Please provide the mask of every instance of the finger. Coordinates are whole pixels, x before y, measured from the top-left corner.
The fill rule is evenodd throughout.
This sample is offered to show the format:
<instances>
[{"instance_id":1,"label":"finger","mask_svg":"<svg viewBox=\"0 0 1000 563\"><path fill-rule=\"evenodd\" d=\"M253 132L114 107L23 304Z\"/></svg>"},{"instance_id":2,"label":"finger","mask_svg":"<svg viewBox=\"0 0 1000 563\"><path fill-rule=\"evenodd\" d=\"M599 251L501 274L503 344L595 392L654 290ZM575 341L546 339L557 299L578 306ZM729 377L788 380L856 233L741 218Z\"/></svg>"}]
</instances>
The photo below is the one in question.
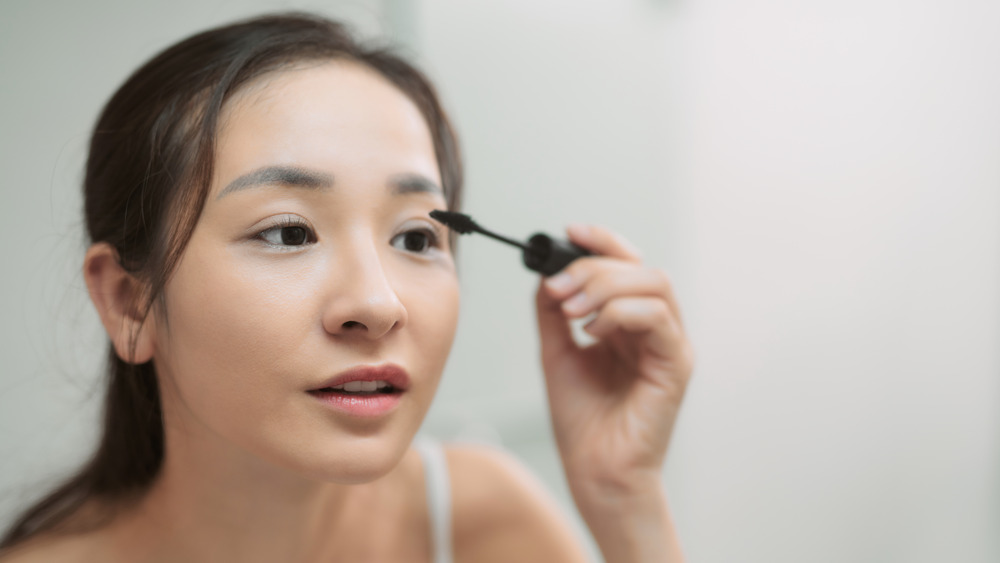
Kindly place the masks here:
<instances>
[{"instance_id":1,"label":"finger","mask_svg":"<svg viewBox=\"0 0 1000 563\"><path fill-rule=\"evenodd\" d=\"M563 311L571 318L583 317L601 308L610 300L621 297L658 297L665 300L669 288L665 274L656 269L639 267L629 264L620 263L616 266L607 266L591 277L578 292L562 302Z\"/></svg>"},{"instance_id":2,"label":"finger","mask_svg":"<svg viewBox=\"0 0 1000 563\"><path fill-rule=\"evenodd\" d=\"M641 267L629 262L601 257L590 257L577 260L560 273L545 279L545 286L550 296L558 300L572 301L565 310L574 317L586 316L611 298L628 294L658 296L665 298L677 322L683 327L683 319L670 276L661 269Z\"/></svg>"},{"instance_id":3,"label":"finger","mask_svg":"<svg viewBox=\"0 0 1000 563\"><path fill-rule=\"evenodd\" d=\"M617 258L636 263L641 262L642 258L639 250L621 235L602 226L578 224L568 226L567 231L570 241L599 255Z\"/></svg>"},{"instance_id":4,"label":"finger","mask_svg":"<svg viewBox=\"0 0 1000 563\"><path fill-rule=\"evenodd\" d=\"M682 327L684 326L683 318L674 287L673 281L669 275L661 270L665 285L665 292L664 296L670 308L672 313L678 324Z\"/></svg>"},{"instance_id":5,"label":"finger","mask_svg":"<svg viewBox=\"0 0 1000 563\"><path fill-rule=\"evenodd\" d=\"M543 365L547 365L568 353L576 350L577 346L566 318L561 308L560 301L554 299L548 295L544 287L540 284L536 294L536 311L540 342L541 353Z\"/></svg>"},{"instance_id":6,"label":"finger","mask_svg":"<svg viewBox=\"0 0 1000 563\"><path fill-rule=\"evenodd\" d=\"M590 256L578 259L574 261L558 274L544 278L545 286L552 297L561 300L578 292L595 277L609 271L630 271L644 268L637 263L621 259L602 256Z\"/></svg>"},{"instance_id":7,"label":"finger","mask_svg":"<svg viewBox=\"0 0 1000 563\"><path fill-rule=\"evenodd\" d=\"M560 301L577 293L594 277L604 271L625 266L635 268L634 264L622 261L619 259L596 256L577 259L556 275L544 278L544 284L550 296Z\"/></svg>"},{"instance_id":8,"label":"finger","mask_svg":"<svg viewBox=\"0 0 1000 563\"><path fill-rule=\"evenodd\" d=\"M595 319L585 326L584 330L600 340L618 332L642 336L645 345L654 353L664 358L679 360L686 358L688 348L687 339L671 313L668 304L662 299L650 297L623 297L611 301L603 307Z\"/></svg>"}]
</instances>

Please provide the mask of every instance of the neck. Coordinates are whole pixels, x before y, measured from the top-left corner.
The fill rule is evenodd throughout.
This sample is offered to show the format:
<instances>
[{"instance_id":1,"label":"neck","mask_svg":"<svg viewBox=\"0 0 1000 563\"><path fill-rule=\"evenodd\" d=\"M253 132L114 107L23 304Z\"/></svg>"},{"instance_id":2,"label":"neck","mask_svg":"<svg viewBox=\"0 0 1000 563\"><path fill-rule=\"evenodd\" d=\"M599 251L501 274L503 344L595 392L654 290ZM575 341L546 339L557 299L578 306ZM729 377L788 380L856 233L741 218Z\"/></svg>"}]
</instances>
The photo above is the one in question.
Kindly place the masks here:
<instances>
[{"instance_id":1,"label":"neck","mask_svg":"<svg viewBox=\"0 0 1000 563\"><path fill-rule=\"evenodd\" d=\"M186 433L168 427L166 438L166 455L160 476L148 494L112 533L112 544L118 560L137 561L239 561L248 563L281 561L302 562L318 560L323 553L329 554L335 538L363 523L350 520L372 511L372 506L379 506L398 467L382 478L367 484L348 485L315 481L261 459L218 437L201 432Z\"/></svg>"}]
</instances>

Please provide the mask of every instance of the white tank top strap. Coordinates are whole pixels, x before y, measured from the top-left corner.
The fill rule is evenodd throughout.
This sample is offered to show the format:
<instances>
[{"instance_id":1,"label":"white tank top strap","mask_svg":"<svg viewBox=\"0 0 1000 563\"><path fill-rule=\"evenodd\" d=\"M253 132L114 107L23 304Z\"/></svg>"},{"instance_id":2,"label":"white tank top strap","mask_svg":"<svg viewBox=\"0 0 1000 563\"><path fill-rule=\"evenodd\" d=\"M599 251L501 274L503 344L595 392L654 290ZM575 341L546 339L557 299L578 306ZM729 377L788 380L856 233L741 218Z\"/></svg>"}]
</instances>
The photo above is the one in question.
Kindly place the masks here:
<instances>
[{"instance_id":1,"label":"white tank top strap","mask_svg":"<svg viewBox=\"0 0 1000 563\"><path fill-rule=\"evenodd\" d=\"M414 446L421 456L423 463L434 556L433 563L452 563L450 478L447 463L441 443L431 438L423 436L417 436L414 441Z\"/></svg>"}]
</instances>

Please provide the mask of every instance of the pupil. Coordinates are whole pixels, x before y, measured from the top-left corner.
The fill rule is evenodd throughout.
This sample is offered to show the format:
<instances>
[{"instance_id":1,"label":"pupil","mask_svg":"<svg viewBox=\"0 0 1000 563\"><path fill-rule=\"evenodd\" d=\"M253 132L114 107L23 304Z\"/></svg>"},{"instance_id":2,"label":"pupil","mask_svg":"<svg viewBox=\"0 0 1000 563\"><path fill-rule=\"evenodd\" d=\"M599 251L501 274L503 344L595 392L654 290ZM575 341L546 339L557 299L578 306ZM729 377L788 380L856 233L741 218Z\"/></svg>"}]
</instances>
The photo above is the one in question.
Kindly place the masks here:
<instances>
[{"instance_id":1,"label":"pupil","mask_svg":"<svg viewBox=\"0 0 1000 563\"><path fill-rule=\"evenodd\" d=\"M285 227L281 229L281 235L282 243L286 245L300 245L304 243L306 238L305 228L299 227Z\"/></svg>"},{"instance_id":2,"label":"pupil","mask_svg":"<svg viewBox=\"0 0 1000 563\"><path fill-rule=\"evenodd\" d=\"M411 232L406 234L404 243L408 251L423 251L427 244L427 238L425 234L417 232Z\"/></svg>"}]
</instances>

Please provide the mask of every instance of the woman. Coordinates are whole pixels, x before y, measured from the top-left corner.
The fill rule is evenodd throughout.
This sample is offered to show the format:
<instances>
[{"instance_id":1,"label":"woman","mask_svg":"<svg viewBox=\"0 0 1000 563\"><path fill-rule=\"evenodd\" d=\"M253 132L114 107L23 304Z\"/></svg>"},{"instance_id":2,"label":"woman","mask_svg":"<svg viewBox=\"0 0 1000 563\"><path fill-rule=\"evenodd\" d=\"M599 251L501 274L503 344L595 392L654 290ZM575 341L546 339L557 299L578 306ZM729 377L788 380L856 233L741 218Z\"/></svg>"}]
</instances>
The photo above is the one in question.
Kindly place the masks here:
<instances>
[{"instance_id":1,"label":"woman","mask_svg":"<svg viewBox=\"0 0 1000 563\"><path fill-rule=\"evenodd\" d=\"M336 23L301 13L252 19L196 35L164 51L137 71L109 101L95 127L86 170L85 209L91 243L83 270L92 300L110 337L109 384L101 443L93 458L79 473L24 514L3 539L4 561L578 561L584 554L550 499L519 466L502 453L478 446L447 447L441 460L432 447L413 448L411 442L432 400L454 337L459 303L452 235L427 215L434 209L459 210L462 179L456 138L430 84L418 71L388 52L361 47ZM682 560L659 477L672 428L691 370L691 352L668 280L662 272L645 266L629 244L606 228L575 226L568 237L599 256L581 259L539 285L536 302L545 375L557 444L575 502L607 561ZM598 312L587 329L598 341L585 349L574 344L567 321Z\"/></svg>"}]
</instances>

